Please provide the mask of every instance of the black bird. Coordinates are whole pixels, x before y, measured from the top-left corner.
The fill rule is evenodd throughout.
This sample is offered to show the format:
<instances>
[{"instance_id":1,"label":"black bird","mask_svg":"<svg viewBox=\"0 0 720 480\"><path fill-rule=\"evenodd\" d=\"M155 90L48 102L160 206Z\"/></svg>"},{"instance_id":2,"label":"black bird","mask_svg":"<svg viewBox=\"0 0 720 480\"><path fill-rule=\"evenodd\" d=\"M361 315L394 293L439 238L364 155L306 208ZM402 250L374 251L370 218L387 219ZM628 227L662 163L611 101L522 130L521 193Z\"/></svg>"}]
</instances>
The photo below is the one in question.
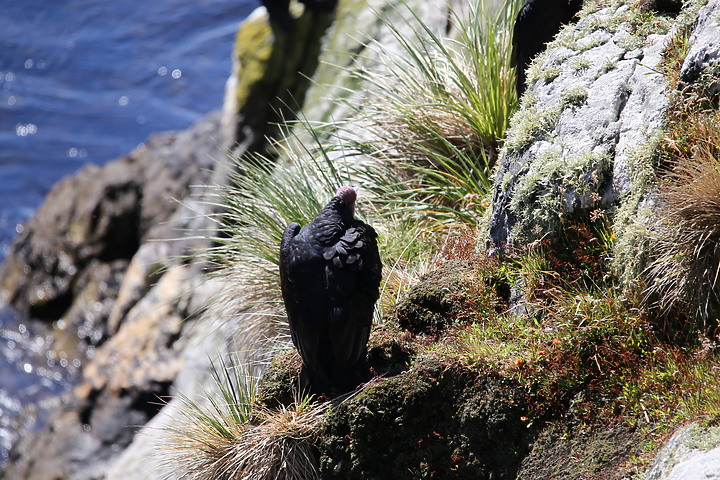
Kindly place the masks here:
<instances>
[{"instance_id":1,"label":"black bird","mask_svg":"<svg viewBox=\"0 0 720 480\"><path fill-rule=\"evenodd\" d=\"M290 0L261 0L261 3L265 6L271 21L278 24L286 33L292 31L294 24L294 20L289 11ZM317 12L332 12L336 7L337 0L298 0L304 4L306 9Z\"/></svg>"},{"instance_id":2,"label":"black bird","mask_svg":"<svg viewBox=\"0 0 720 480\"><path fill-rule=\"evenodd\" d=\"M526 87L526 70L533 58L544 49L546 44L552 40L560 30L562 26L572 21L582 7L582 0L525 0L516 18L513 33L513 47L511 64L516 68L516 92L519 100Z\"/></svg>"},{"instance_id":3,"label":"black bird","mask_svg":"<svg viewBox=\"0 0 720 480\"><path fill-rule=\"evenodd\" d=\"M301 389L319 396L332 397L350 392L369 379L369 372L366 364L367 344L372 322L374 305L378 298L382 272L375 231L372 227L354 218L356 192L352 187L343 186L313 220L303 227L294 222L287 226L282 237L279 266L282 293L287 313L292 339L302 358Z\"/></svg>"}]
</instances>

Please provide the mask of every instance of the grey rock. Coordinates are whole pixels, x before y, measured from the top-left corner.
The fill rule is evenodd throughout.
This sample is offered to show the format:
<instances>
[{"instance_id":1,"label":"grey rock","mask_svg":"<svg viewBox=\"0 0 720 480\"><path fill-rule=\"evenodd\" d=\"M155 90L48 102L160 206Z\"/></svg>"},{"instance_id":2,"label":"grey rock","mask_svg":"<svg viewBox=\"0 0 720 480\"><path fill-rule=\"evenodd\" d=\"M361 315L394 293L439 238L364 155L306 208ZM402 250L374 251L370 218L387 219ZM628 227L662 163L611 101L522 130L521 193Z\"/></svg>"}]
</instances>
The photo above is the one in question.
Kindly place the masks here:
<instances>
[{"instance_id":1,"label":"grey rock","mask_svg":"<svg viewBox=\"0 0 720 480\"><path fill-rule=\"evenodd\" d=\"M720 427L711 427L705 428L694 424L683 428L676 432L661 449L655 461L645 475L645 480L715 480L720 479Z\"/></svg>"},{"instance_id":2,"label":"grey rock","mask_svg":"<svg viewBox=\"0 0 720 480\"><path fill-rule=\"evenodd\" d=\"M682 67L680 78L683 83L688 84L696 82L705 74L712 76L713 80L709 81L706 94L712 98L720 94L720 81L718 81L718 70L720 59L720 0L711 0L698 12L697 21L690 39L690 47Z\"/></svg>"},{"instance_id":3,"label":"grey rock","mask_svg":"<svg viewBox=\"0 0 720 480\"><path fill-rule=\"evenodd\" d=\"M108 331L108 320L115 305L121 285L127 277L126 272L128 265L127 260L118 260L106 263L93 259L78 280L73 295L74 300L71 307L60 319L64 328L76 332L77 337L84 342L83 348L89 345L96 346L106 340L114 332Z\"/></svg>"},{"instance_id":4,"label":"grey rock","mask_svg":"<svg viewBox=\"0 0 720 480\"><path fill-rule=\"evenodd\" d=\"M619 207L629 192L642 197L650 192L650 186L637 181L634 161L638 148L648 143L664 126L663 116L667 105L664 77L657 71L663 47L671 34L642 35L632 26L634 12L626 6L604 8L581 19L576 27L565 29L531 68L529 76L531 83L520 110L513 118L496 177L489 231L494 248L503 248L509 244L529 242L556 230L562 217L574 212Z\"/></svg>"},{"instance_id":5,"label":"grey rock","mask_svg":"<svg viewBox=\"0 0 720 480\"><path fill-rule=\"evenodd\" d=\"M131 259L142 243L153 238L172 238L180 235L167 222L180 207L179 201L191 194L193 185L206 185L210 183L215 158L221 155L228 140L216 137L221 116L216 112L185 132L159 134L149 139L146 145L127 156L100 167L89 164L76 174L60 181L52 190L43 204L12 244L6 260L0 268L0 300L10 304L21 313L43 319L58 319L71 307L77 283L87 269L92 268L94 259L103 262Z\"/></svg>"},{"instance_id":6,"label":"grey rock","mask_svg":"<svg viewBox=\"0 0 720 480\"><path fill-rule=\"evenodd\" d=\"M187 337L182 333L193 326L194 321L179 311L180 299L184 293L192 288L191 267L178 266L168 271L150 291L128 313L117 333L95 350L93 359L85 365L82 381L53 415L45 431L24 437L12 450L6 478L33 480L56 478L82 480L101 478L117 457L132 442L137 431L161 410L164 398L170 396L170 388L183 363L182 352L187 344Z\"/></svg>"}]
</instances>

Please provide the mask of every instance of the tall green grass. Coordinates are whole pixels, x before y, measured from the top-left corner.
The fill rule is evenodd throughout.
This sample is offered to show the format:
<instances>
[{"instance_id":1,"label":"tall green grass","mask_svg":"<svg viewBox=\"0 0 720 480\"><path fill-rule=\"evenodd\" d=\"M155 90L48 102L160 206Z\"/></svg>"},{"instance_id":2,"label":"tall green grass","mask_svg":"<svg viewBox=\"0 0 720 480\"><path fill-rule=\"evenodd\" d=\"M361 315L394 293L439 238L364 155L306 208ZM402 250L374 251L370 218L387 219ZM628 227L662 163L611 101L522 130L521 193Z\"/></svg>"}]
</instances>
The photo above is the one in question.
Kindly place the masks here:
<instances>
[{"instance_id":1,"label":"tall green grass","mask_svg":"<svg viewBox=\"0 0 720 480\"><path fill-rule=\"evenodd\" d=\"M458 28L456 37L442 36L420 21L416 13L410 12L404 28L385 22L400 47L401 54L385 51L380 52L383 64L381 69L360 72L361 81L368 86L367 102L356 108L356 114L368 127L368 134L359 139L353 128L346 136L354 149L379 160L385 169L392 169L400 183L371 181L377 196L386 199L387 213L391 215L403 214L416 221L423 220L435 227L453 226L458 224L475 225L487 204L482 201L492 186L492 172L510 117L517 107L514 85L514 74L510 65L513 23L521 1L508 0L494 11L483 1L471 3L463 13L452 11L449 22ZM413 32L408 38L406 30ZM383 174L386 179L394 176Z\"/></svg>"},{"instance_id":2,"label":"tall green grass","mask_svg":"<svg viewBox=\"0 0 720 480\"><path fill-rule=\"evenodd\" d=\"M454 38L435 32L410 11L402 29L385 21L401 48L397 53L383 52L383 75L365 71L360 74L362 88L367 91L368 101L358 107L353 117L322 124L310 122L302 116L281 128L282 136L273 142L273 159L258 155L236 158L230 185L218 192L216 209L220 232L209 255L224 273L233 271L235 277L277 298L279 245L283 231L289 222L308 223L344 183L359 186L358 216L373 223L380 234L380 250L385 264L387 297L381 304L389 305L411 280L406 272L419 272L450 230L475 226L487 205L485 198L492 184L491 175L497 148L516 103L513 72L510 67L511 26L521 0L507 0L498 10L486 11L485 2L476 3L461 12L451 11L450 22L457 28ZM408 29L415 33L408 37L403 33Z\"/></svg>"}]
</instances>

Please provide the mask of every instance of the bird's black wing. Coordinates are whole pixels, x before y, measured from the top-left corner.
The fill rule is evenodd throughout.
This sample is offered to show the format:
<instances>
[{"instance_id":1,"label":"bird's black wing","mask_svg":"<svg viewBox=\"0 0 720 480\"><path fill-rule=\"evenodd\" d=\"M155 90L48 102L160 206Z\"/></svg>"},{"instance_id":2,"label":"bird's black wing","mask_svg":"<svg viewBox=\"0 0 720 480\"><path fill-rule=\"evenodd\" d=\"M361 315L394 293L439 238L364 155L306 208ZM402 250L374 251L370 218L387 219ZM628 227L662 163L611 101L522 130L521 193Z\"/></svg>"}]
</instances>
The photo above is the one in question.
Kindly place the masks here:
<instances>
[{"instance_id":1,"label":"bird's black wing","mask_svg":"<svg viewBox=\"0 0 720 480\"><path fill-rule=\"evenodd\" d=\"M327 317L329 321L329 336L333 346L334 358L339 371L352 367L364 358L373 316L374 305L379 296L379 289L382 273L382 267L377 247L376 234L373 228L359 221L354 221L334 245L327 248L324 257L327 262L326 268L328 283Z\"/></svg>"},{"instance_id":2,"label":"bird's black wing","mask_svg":"<svg viewBox=\"0 0 720 480\"><path fill-rule=\"evenodd\" d=\"M312 241L308 241L309 232L308 226L302 228L295 222L287 226L282 239L280 253L280 276L282 293L286 309L293 343L298 350L305 365L312 370L316 369L317 354L325 311L324 271L322 253Z\"/></svg>"}]
</instances>

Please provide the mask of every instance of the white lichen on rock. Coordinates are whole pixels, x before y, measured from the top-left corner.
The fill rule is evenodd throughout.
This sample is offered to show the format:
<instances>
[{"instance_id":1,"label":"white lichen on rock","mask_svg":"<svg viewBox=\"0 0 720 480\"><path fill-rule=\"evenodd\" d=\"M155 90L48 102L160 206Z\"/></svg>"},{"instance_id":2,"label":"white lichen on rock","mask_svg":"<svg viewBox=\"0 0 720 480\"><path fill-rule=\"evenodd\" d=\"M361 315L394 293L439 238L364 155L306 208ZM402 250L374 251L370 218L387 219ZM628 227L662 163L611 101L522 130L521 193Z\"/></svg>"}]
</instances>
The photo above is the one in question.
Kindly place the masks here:
<instances>
[{"instance_id":1,"label":"white lichen on rock","mask_svg":"<svg viewBox=\"0 0 720 480\"><path fill-rule=\"evenodd\" d=\"M528 91L520 109L512 120L497 176L489 232L494 245L499 248L540 238L557 231L564 216L579 215L600 208L614 225L614 238L623 267L631 249L635 259L643 230L634 227L646 222L647 208L652 205L653 178L653 152L657 145L657 135L665 126L664 115L668 104L665 77L658 71L664 46L672 36L672 19L640 12L621 1L611 6L585 9L577 25L566 27L530 67L528 74Z\"/></svg>"}]
</instances>

